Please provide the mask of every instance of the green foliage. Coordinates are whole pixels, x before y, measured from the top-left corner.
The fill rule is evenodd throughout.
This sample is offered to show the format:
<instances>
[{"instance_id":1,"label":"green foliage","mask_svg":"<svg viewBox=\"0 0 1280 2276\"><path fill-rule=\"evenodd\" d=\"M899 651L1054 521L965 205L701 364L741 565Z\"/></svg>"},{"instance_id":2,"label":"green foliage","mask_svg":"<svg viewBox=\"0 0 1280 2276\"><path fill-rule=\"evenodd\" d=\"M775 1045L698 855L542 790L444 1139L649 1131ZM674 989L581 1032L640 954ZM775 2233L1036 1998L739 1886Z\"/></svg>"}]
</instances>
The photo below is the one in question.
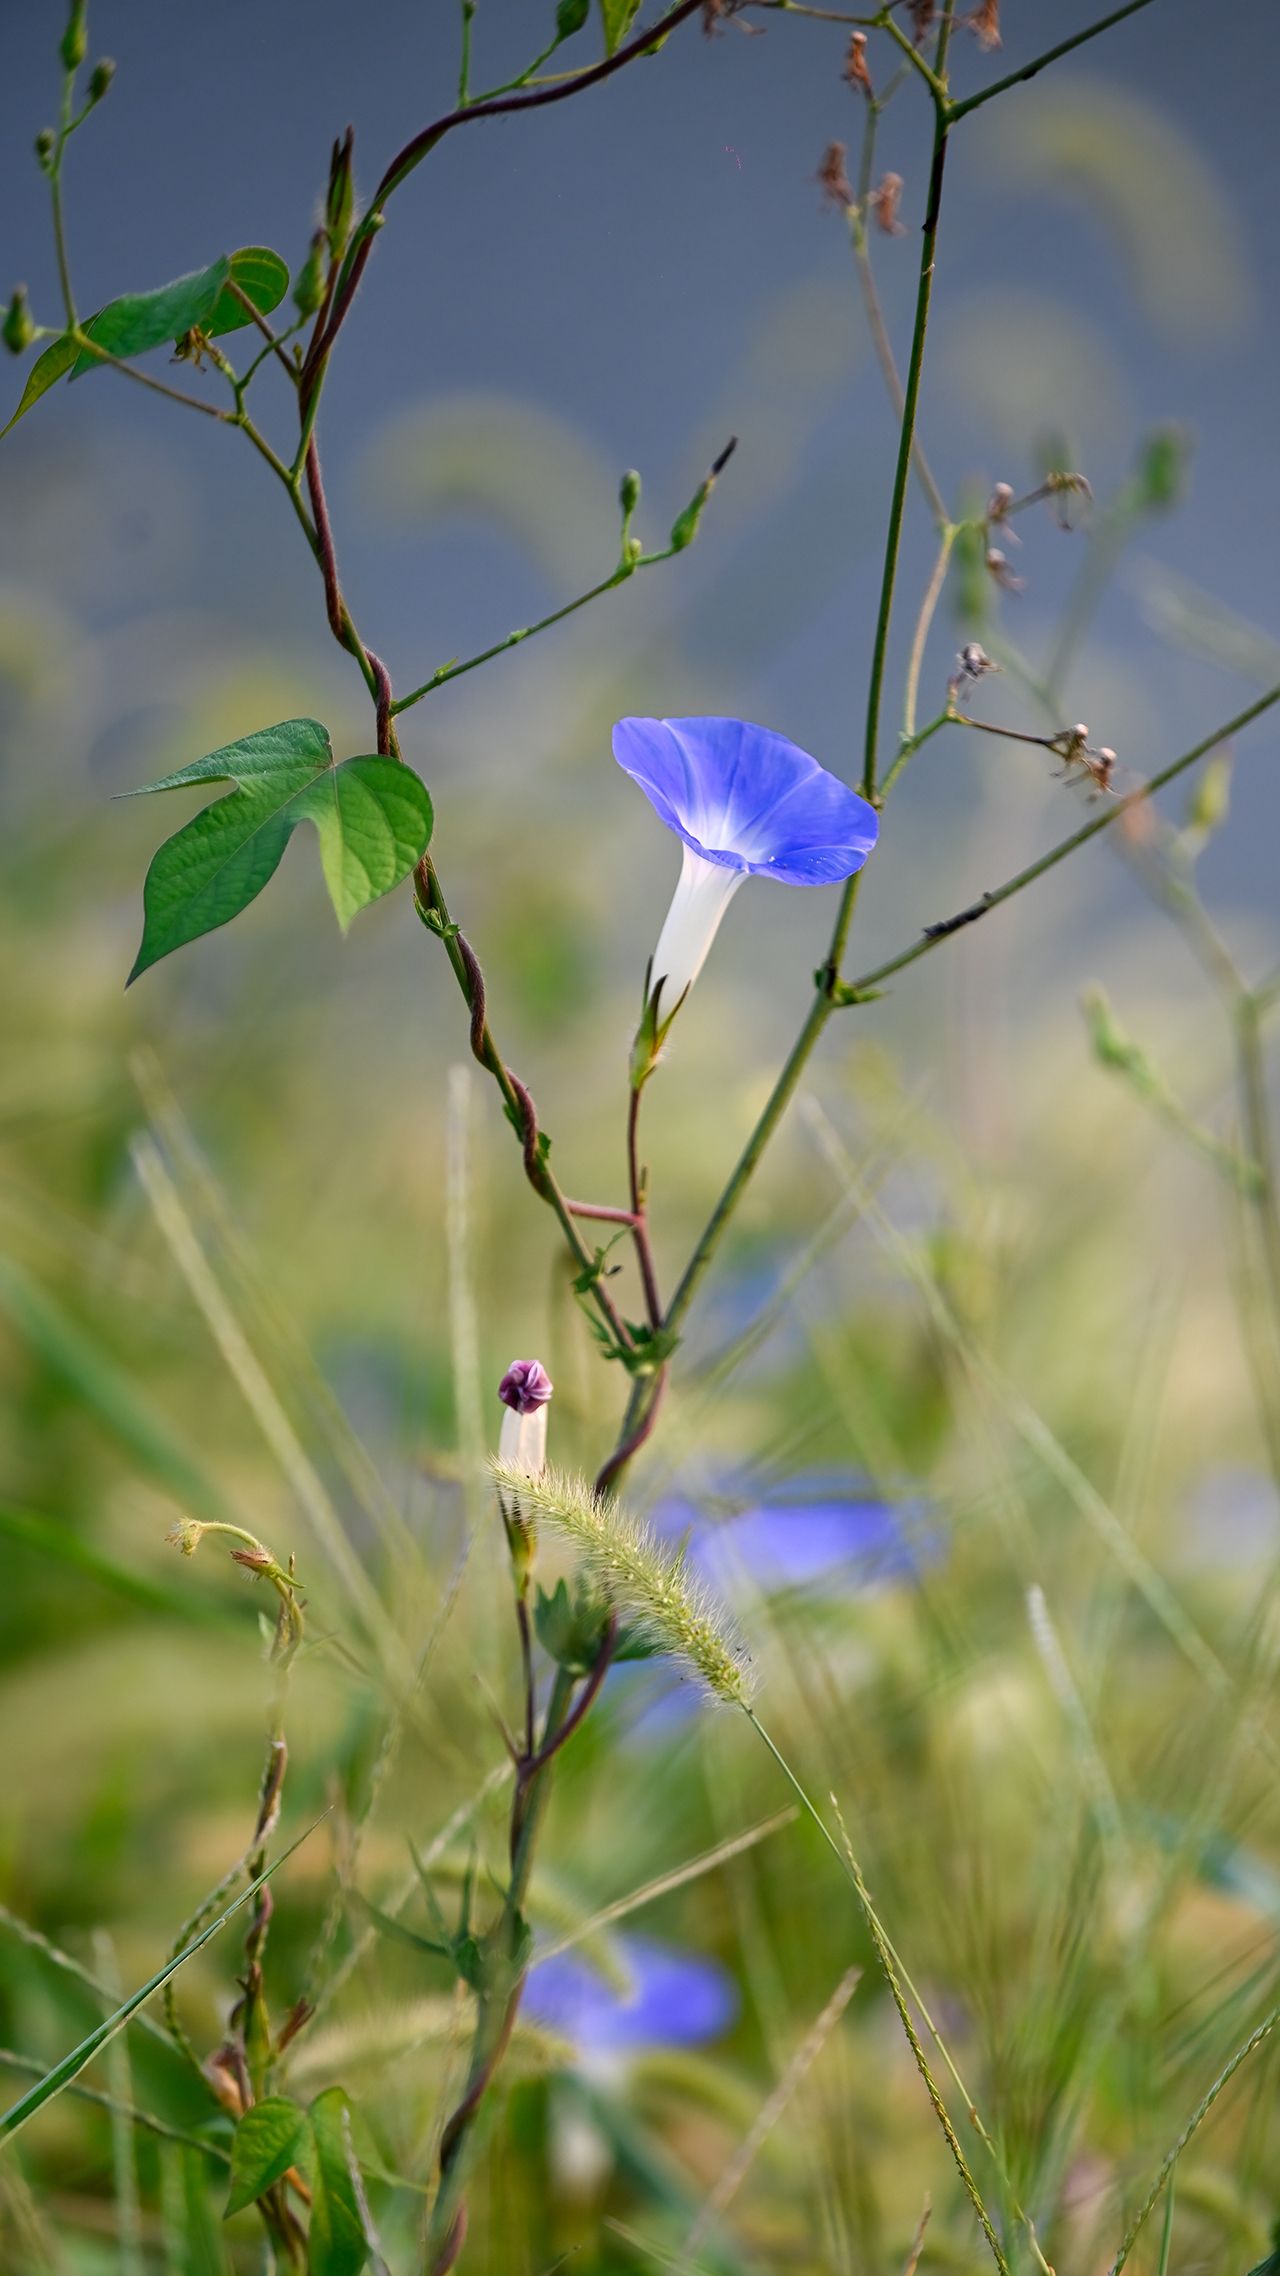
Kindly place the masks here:
<instances>
[{"instance_id":1,"label":"green foliage","mask_svg":"<svg viewBox=\"0 0 1280 2276\"><path fill-rule=\"evenodd\" d=\"M55 2098L85 2067L109 2043L143 2004L235 1915L272 1876L300 1844L296 1843L254 1880L198 1934L22 2096L0 2118L0 2143L14 2137L38 2111Z\"/></svg>"},{"instance_id":2,"label":"green foliage","mask_svg":"<svg viewBox=\"0 0 1280 2276\"><path fill-rule=\"evenodd\" d=\"M604 33L606 53L611 56L622 45L639 10L640 0L600 0L600 9Z\"/></svg>"},{"instance_id":3,"label":"green foliage","mask_svg":"<svg viewBox=\"0 0 1280 2276\"><path fill-rule=\"evenodd\" d=\"M296 718L243 738L130 795L142 795L199 782L230 780L237 786L229 795L204 810L162 845L149 867L144 889L144 933L130 980L176 948L228 922L253 900L273 875L296 823L309 819L319 834L322 867L334 909L344 931L357 911L394 888L409 874L429 844L433 818L429 794L413 771L389 758L365 755L335 765L328 731L317 721Z\"/></svg>"},{"instance_id":4,"label":"green foliage","mask_svg":"<svg viewBox=\"0 0 1280 2276\"><path fill-rule=\"evenodd\" d=\"M213 336L237 330L253 320L231 286L236 285L262 314L270 314L288 290L289 272L282 259L268 248L248 247L216 260L204 268L147 293L124 295L111 302L83 325L84 333L110 355L123 360L182 339L194 330ZM78 354L70 374L73 380L94 367L97 360L88 348Z\"/></svg>"},{"instance_id":5,"label":"green foliage","mask_svg":"<svg viewBox=\"0 0 1280 2276\"><path fill-rule=\"evenodd\" d=\"M348 2100L342 2089L336 2086L321 2094L310 2108L311 2156L309 2162L312 2196L307 2252L309 2276L357 2276L367 2257L367 2244L351 2171L351 2154L348 2138Z\"/></svg>"},{"instance_id":6,"label":"green foliage","mask_svg":"<svg viewBox=\"0 0 1280 2276\"><path fill-rule=\"evenodd\" d=\"M556 31L558 41L564 41L582 29L588 18L591 0L559 0L556 15Z\"/></svg>"},{"instance_id":7,"label":"green foliage","mask_svg":"<svg viewBox=\"0 0 1280 2276\"><path fill-rule=\"evenodd\" d=\"M228 2217L248 2206L273 2187L302 2156L311 2136L306 2112L287 2098L274 2096L252 2105L237 2124L232 2151L231 2187L226 2209Z\"/></svg>"},{"instance_id":8,"label":"green foliage","mask_svg":"<svg viewBox=\"0 0 1280 2276\"><path fill-rule=\"evenodd\" d=\"M51 343L41 354L30 371L17 407L0 433L1 440L34 405L70 368L77 358L75 341L65 334Z\"/></svg>"}]
</instances>

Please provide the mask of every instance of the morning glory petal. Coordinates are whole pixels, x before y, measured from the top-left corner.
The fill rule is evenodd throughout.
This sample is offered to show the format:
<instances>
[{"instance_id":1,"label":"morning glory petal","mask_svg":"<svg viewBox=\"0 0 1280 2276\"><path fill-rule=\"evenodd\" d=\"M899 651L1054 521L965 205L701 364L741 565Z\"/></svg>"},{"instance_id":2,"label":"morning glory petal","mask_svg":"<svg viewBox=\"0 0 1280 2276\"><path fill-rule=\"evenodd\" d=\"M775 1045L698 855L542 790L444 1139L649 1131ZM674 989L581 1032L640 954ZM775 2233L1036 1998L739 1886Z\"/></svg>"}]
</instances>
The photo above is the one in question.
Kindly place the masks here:
<instances>
[{"instance_id":1,"label":"morning glory petal","mask_svg":"<svg viewBox=\"0 0 1280 2276\"><path fill-rule=\"evenodd\" d=\"M663 822L702 858L800 886L836 882L860 867L877 839L878 819L873 808L802 749L778 733L738 720L714 716L670 719L624 718L613 730L614 757L646 793Z\"/></svg>"}]
</instances>

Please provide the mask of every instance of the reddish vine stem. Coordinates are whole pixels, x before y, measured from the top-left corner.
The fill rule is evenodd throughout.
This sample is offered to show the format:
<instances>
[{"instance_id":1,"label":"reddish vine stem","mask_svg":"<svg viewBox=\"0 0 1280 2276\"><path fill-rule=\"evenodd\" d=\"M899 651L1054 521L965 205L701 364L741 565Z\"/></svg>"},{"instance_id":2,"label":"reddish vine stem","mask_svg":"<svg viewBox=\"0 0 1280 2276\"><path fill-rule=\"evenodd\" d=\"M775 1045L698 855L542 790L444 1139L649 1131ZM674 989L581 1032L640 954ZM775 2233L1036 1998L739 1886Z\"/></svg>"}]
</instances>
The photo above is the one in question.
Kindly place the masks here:
<instances>
[{"instance_id":1,"label":"reddish vine stem","mask_svg":"<svg viewBox=\"0 0 1280 2276\"><path fill-rule=\"evenodd\" d=\"M591 86L599 84L654 47L702 5L704 0L680 0L660 21L597 64L565 80L524 92L514 92L457 107L419 131L390 161L359 227L332 298L332 307L323 310L303 366L302 396L305 419L315 398L327 360L358 289L388 197L449 131L473 120L536 109L565 100Z\"/></svg>"}]
</instances>

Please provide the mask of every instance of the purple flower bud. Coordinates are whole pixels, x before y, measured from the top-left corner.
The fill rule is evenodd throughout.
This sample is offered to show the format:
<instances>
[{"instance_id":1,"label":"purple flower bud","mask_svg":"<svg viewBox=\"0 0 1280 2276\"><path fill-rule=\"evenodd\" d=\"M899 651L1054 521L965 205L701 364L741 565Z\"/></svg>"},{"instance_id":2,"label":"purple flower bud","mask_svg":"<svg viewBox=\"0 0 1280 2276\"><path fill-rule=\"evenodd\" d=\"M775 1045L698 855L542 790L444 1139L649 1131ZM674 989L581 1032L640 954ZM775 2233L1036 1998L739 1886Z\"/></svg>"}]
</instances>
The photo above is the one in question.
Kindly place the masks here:
<instances>
[{"instance_id":1,"label":"purple flower bud","mask_svg":"<svg viewBox=\"0 0 1280 2276\"><path fill-rule=\"evenodd\" d=\"M509 1366L498 1387L498 1396L506 1406L519 1415L531 1414L548 1402L553 1394L553 1385L541 1363L535 1360L517 1360Z\"/></svg>"}]
</instances>

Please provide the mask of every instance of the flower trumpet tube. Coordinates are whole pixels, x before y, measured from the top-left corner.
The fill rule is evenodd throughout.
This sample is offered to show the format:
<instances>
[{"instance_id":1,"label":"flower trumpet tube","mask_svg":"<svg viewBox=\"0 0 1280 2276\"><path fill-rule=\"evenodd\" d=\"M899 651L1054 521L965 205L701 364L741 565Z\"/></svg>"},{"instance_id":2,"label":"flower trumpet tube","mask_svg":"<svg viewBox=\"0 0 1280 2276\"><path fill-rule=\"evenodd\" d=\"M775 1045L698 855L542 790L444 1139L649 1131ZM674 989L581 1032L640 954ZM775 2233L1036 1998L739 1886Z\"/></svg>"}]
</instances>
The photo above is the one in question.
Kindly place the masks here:
<instances>
[{"instance_id":1,"label":"flower trumpet tube","mask_svg":"<svg viewBox=\"0 0 1280 2276\"><path fill-rule=\"evenodd\" d=\"M698 975L731 899L747 875L764 876L796 887L841 882L862 866L877 840L878 816L872 806L786 737L750 723L723 717L664 719L635 717L619 721L613 731L613 756L644 792L659 817L683 844L682 872L649 969L645 1015L638 1040L637 1079L644 1080L671 1021Z\"/></svg>"}]
</instances>

